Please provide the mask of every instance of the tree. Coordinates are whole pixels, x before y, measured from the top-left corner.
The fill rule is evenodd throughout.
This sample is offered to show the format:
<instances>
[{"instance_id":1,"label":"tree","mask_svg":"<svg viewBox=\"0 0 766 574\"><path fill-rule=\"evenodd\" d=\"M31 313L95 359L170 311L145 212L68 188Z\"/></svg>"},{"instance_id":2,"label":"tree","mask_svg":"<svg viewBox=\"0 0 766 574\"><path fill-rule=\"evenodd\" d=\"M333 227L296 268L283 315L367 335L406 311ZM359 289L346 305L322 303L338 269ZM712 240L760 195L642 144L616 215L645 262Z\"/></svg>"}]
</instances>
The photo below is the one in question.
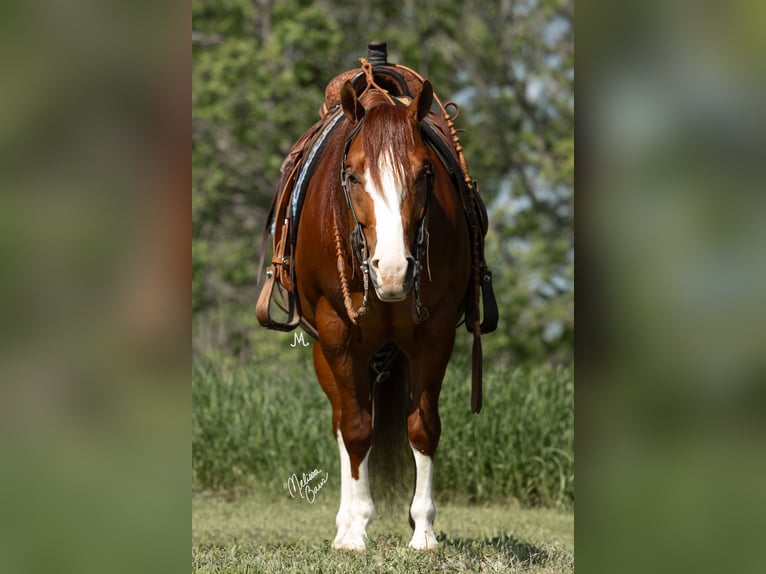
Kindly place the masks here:
<instances>
[{"instance_id":1,"label":"tree","mask_svg":"<svg viewBox=\"0 0 766 574\"><path fill-rule=\"evenodd\" d=\"M467 124L466 150L474 172L482 176L485 195L494 198L488 256L497 274L501 312L500 336L488 340L488 346L513 361L546 358L560 363L571 360L574 327L573 294L574 285L573 204L574 154L573 123L573 15L571 2L539 1L520 2L472 0L464 4L463 19L475 47L466 64Z\"/></svg>"}]
</instances>

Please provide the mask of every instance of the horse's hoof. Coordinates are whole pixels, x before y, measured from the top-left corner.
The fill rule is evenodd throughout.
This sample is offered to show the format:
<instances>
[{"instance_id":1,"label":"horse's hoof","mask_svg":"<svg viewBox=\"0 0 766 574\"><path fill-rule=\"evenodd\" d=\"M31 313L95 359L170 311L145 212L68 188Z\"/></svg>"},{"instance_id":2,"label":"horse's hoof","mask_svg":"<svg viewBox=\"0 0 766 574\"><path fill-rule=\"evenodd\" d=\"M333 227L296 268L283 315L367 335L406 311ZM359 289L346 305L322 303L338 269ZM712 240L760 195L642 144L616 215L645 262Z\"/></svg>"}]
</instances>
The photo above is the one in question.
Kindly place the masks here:
<instances>
[{"instance_id":1,"label":"horse's hoof","mask_svg":"<svg viewBox=\"0 0 766 574\"><path fill-rule=\"evenodd\" d=\"M409 547L417 550L436 551L438 546L438 543L432 530L415 532L409 544Z\"/></svg>"},{"instance_id":2,"label":"horse's hoof","mask_svg":"<svg viewBox=\"0 0 766 574\"><path fill-rule=\"evenodd\" d=\"M333 543L332 547L336 550L353 551L361 552L366 550L366 535L362 533L353 531L353 529L349 529L341 539L338 535Z\"/></svg>"},{"instance_id":3,"label":"horse's hoof","mask_svg":"<svg viewBox=\"0 0 766 574\"><path fill-rule=\"evenodd\" d=\"M339 543L334 542L332 546L333 550L347 551L362 552L366 550L366 544L362 541L361 543L355 542L347 542L345 540Z\"/></svg>"},{"instance_id":4,"label":"horse's hoof","mask_svg":"<svg viewBox=\"0 0 766 574\"><path fill-rule=\"evenodd\" d=\"M332 544L332 549L341 549L343 546L343 542L346 535L347 529L342 529L344 530L339 530Z\"/></svg>"}]
</instances>

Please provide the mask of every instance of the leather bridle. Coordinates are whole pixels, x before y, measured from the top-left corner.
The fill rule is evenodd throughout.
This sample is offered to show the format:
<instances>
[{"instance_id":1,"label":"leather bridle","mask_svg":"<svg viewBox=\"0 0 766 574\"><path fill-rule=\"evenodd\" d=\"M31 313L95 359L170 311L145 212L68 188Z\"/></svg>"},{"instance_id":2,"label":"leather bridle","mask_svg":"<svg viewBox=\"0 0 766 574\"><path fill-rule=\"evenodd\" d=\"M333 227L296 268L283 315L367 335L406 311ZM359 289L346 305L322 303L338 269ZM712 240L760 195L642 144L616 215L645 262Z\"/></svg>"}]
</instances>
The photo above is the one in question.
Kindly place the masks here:
<instances>
[{"instance_id":1,"label":"leather bridle","mask_svg":"<svg viewBox=\"0 0 766 574\"><path fill-rule=\"evenodd\" d=\"M347 207L351 215L353 226L349 238L353 256L358 262L363 277L363 301L360 309L356 311L356 317L360 317L366 313L369 307L368 293L369 289L369 252L362 225L360 224L351 199L349 180L349 175L345 169L350 148L362 128L365 117L364 116L357 121L347 137L345 142L340 176ZM433 166L426 171L426 196L423 214L418 227L416 246L414 257L414 317L417 323L424 321L429 317L428 309L422 305L420 293L420 274L423 267L422 262L425 257L430 279L430 268L428 261L429 234L427 225L431 198L433 194L434 179Z\"/></svg>"}]
</instances>

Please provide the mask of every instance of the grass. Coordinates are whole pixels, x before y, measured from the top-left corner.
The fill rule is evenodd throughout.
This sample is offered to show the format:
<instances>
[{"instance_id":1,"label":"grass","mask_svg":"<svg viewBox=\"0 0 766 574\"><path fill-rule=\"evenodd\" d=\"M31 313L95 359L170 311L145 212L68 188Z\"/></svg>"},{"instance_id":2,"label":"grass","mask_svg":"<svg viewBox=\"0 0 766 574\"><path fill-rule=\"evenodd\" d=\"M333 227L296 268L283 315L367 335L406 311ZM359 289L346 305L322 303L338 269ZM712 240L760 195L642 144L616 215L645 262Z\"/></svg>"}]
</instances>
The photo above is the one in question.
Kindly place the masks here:
<instances>
[{"instance_id":1,"label":"grass","mask_svg":"<svg viewBox=\"0 0 766 574\"><path fill-rule=\"evenodd\" d=\"M450 366L444 382L440 405L443 433L436 459L435 491L444 501L481 503L508 501L528 506L572 508L574 500L573 370L544 367L506 370L485 365L483 410L479 416L470 414L470 371L466 360L457 357ZM245 365L223 360L196 360L193 372L193 419L192 423L193 485L196 490L240 495L254 492L281 493L287 476L317 468L327 472L333 481L339 475L337 449L331 430L329 403L315 379L308 348L289 349L293 334L285 335L284 356L272 355Z\"/></svg>"},{"instance_id":2,"label":"grass","mask_svg":"<svg viewBox=\"0 0 766 574\"><path fill-rule=\"evenodd\" d=\"M199 492L192 497L193 573L360 572L490 572L561 573L573 572L573 516L571 512L549 509L527 509L514 505L469 505L437 502L437 516L435 526L440 547L436 553L421 553L406 548L410 535L406 506L396 510L380 509L378 518L370 524L368 550L363 553L338 552L331 549L338 492L328 486L319 491L313 504L283 496L254 494L232 501Z\"/></svg>"},{"instance_id":3,"label":"grass","mask_svg":"<svg viewBox=\"0 0 766 574\"><path fill-rule=\"evenodd\" d=\"M283 349L270 348L269 354L245 364L226 359L197 359L193 369L193 461L193 569L194 573L317 572L511 572L560 573L573 571L574 460L573 455L573 370L547 367L504 369L485 364L484 408L479 416L470 414L470 373L467 358L455 357L445 378L440 404L443 432L435 463L436 534L441 546L435 554L409 550L408 504L410 492L403 492L398 499L375 499L378 517L369 528L368 550L362 554L333 552L334 519L339 499L338 449L331 433L330 405L316 381L308 348L289 348L293 334L283 336ZM289 497L283 485L292 474L310 473L315 468L328 477L313 503Z\"/></svg>"}]
</instances>

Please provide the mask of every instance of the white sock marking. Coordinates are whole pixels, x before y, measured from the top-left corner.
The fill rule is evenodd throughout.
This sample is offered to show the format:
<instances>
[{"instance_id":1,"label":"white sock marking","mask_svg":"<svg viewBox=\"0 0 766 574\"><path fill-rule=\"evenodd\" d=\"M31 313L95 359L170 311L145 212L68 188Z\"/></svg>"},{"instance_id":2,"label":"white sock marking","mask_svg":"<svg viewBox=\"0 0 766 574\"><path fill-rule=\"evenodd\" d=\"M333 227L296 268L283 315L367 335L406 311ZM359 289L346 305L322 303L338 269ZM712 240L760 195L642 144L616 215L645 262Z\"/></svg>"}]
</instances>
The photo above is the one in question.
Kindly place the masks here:
<instances>
[{"instance_id":1,"label":"white sock marking","mask_svg":"<svg viewBox=\"0 0 766 574\"><path fill-rule=\"evenodd\" d=\"M416 466L416 485L415 492L411 506L410 513L415 525L413 536L409 544L411 548L430 550L436 549L438 544L433 529L433 523L435 516L435 508L432 497L432 490L433 468L432 458L421 453L410 445L414 455Z\"/></svg>"},{"instance_id":2,"label":"white sock marking","mask_svg":"<svg viewBox=\"0 0 766 574\"><path fill-rule=\"evenodd\" d=\"M340 432L336 436L339 448L341 472L341 500L336 522L338 529L337 534L333 542L333 548L340 549L363 550L367 536L366 527L376 514L370 492L368 471L369 451L359 466L359 479L354 479L351 474L351 468L350 459Z\"/></svg>"}]
</instances>

